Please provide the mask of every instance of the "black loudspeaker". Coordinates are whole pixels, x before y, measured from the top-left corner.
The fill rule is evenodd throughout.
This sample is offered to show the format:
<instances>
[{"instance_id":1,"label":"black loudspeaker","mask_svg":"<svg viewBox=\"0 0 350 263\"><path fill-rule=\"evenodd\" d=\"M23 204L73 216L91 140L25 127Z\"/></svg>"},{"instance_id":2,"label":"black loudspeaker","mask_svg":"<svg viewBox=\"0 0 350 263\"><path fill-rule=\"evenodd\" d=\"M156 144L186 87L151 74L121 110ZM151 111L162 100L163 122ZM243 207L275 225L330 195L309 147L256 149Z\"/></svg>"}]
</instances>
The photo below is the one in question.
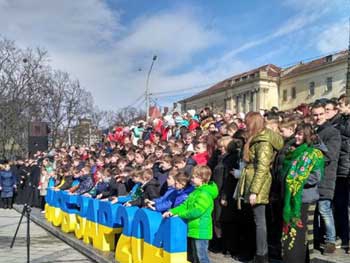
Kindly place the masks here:
<instances>
[{"instance_id":1,"label":"black loudspeaker","mask_svg":"<svg viewBox=\"0 0 350 263\"><path fill-rule=\"evenodd\" d=\"M37 122L30 122L29 125L29 137L43 137L48 135L49 131L48 126L46 122L41 122L35 121Z\"/></svg>"},{"instance_id":2,"label":"black loudspeaker","mask_svg":"<svg viewBox=\"0 0 350 263\"><path fill-rule=\"evenodd\" d=\"M48 149L48 135L49 131L48 126L46 122L42 122L36 121L35 122L31 122L30 121L29 126L28 147L29 155L32 156L38 151L47 151Z\"/></svg>"},{"instance_id":3,"label":"black loudspeaker","mask_svg":"<svg viewBox=\"0 0 350 263\"><path fill-rule=\"evenodd\" d=\"M29 136L28 139L28 147L29 155L32 156L38 151L47 151L48 149L48 136Z\"/></svg>"}]
</instances>

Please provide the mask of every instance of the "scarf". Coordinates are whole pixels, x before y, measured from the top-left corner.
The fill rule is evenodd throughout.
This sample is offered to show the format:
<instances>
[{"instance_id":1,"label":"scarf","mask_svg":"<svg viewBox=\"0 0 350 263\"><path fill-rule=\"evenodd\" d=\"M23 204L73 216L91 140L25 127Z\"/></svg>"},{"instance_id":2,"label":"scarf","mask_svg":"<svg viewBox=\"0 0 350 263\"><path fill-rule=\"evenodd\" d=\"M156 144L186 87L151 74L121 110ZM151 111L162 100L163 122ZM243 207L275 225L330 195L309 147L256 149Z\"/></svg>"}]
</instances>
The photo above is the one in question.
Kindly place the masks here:
<instances>
[{"instance_id":1,"label":"scarf","mask_svg":"<svg viewBox=\"0 0 350 263\"><path fill-rule=\"evenodd\" d=\"M302 196L304 187L309 177L310 173L314 170L321 170L321 174L323 175L324 163L323 155L321 151L305 144L303 144L294 149L291 146L287 153L284 162L282 171L285 176L285 192L284 196L283 219L284 223L283 230L283 240L287 240L288 236L292 239L289 244L289 250L293 249L297 228L302 228L303 226L301 219Z\"/></svg>"}]
</instances>

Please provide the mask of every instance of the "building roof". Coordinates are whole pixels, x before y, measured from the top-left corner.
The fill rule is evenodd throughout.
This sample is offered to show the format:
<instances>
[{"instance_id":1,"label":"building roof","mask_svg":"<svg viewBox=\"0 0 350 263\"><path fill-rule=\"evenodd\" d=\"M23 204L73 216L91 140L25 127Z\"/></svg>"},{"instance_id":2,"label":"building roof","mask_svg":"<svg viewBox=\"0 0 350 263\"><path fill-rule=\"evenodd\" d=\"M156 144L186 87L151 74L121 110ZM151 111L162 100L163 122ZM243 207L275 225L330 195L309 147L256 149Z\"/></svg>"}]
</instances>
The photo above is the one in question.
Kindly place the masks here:
<instances>
[{"instance_id":1,"label":"building roof","mask_svg":"<svg viewBox=\"0 0 350 263\"><path fill-rule=\"evenodd\" d=\"M347 50L344 50L331 55L325 56L320 58L306 63L302 62L298 64L292 66L285 69L281 72L281 78L288 78L305 73L310 71L315 70L323 66L339 62L346 59L347 57Z\"/></svg>"},{"instance_id":2,"label":"building roof","mask_svg":"<svg viewBox=\"0 0 350 263\"><path fill-rule=\"evenodd\" d=\"M190 97L183 100L181 101L188 101L214 94L215 93L221 91L230 86L232 82L236 82L236 79L238 83L242 78L247 77L247 78L254 74L254 77L256 73L260 73L262 71L266 72L268 77L279 77L280 72L281 70L282 69L272 64L268 64L262 66L243 73L238 74L219 82L205 90L202 91Z\"/></svg>"},{"instance_id":3,"label":"building roof","mask_svg":"<svg viewBox=\"0 0 350 263\"><path fill-rule=\"evenodd\" d=\"M313 60L309 62L301 62L297 64L287 68L283 69L271 64L264 65L246 72L238 74L219 82L205 90L202 91L188 98L182 100L179 102L184 102L193 100L214 94L227 88L231 86L232 83L243 84L246 76L248 80L253 80L249 77L257 73L266 72L268 77L277 78L287 78L302 74L319 68L327 65L337 63L347 59L348 50L344 50L334 54L322 57L318 59ZM260 79L260 73L258 78L256 80Z\"/></svg>"}]
</instances>

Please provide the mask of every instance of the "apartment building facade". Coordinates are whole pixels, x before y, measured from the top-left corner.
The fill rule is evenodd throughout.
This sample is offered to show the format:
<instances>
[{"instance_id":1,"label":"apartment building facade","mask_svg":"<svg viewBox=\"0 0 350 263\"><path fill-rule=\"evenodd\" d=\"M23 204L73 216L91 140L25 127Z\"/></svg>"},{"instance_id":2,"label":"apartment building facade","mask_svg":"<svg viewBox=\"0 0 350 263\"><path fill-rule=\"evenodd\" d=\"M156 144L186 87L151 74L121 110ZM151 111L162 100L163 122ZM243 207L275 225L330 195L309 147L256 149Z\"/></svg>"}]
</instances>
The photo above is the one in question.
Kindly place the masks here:
<instances>
[{"instance_id":1,"label":"apartment building facade","mask_svg":"<svg viewBox=\"0 0 350 263\"><path fill-rule=\"evenodd\" d=\"M311 103L319 98L329 98L336 97L345 92L347 65L347 51L343 51L305 63L299 63L290 67L282 69L272 64L265 65L255 69L234 76L224 80L205 90L193 96L180 101L182 111L193 109L198 110L209 105L216 112L229 110L235 112L240 112L257 111L261 109L269 109L274 106L278 107L282 110L288 110L296 107L302 103Z\"/></svg>"}]
</instances>

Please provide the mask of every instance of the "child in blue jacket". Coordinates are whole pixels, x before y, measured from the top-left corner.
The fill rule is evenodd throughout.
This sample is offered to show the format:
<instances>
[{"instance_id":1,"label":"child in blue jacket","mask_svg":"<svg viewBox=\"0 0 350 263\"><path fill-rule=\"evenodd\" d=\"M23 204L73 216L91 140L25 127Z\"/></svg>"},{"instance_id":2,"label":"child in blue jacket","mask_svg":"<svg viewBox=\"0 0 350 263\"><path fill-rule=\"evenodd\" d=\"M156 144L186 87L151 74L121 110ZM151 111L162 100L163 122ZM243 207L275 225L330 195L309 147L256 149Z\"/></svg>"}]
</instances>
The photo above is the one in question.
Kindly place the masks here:
<instances>
[{"instance_id":1,"label":"child in blue jacket","mask_svg":"<svg viewBox=\"0 0 350 263\"><path fill-rule=\"evenodd\" d=\"M190 178L183 172L176 172L178 173L171 172L168 177L167 182L168 186L168 190L163 196L152 201L148 200L146 201L148 209L149 208L160 212L164 212L179 205L185 201L190 193L195 189L190 183Z\"/></svg>"}]
</instances>

